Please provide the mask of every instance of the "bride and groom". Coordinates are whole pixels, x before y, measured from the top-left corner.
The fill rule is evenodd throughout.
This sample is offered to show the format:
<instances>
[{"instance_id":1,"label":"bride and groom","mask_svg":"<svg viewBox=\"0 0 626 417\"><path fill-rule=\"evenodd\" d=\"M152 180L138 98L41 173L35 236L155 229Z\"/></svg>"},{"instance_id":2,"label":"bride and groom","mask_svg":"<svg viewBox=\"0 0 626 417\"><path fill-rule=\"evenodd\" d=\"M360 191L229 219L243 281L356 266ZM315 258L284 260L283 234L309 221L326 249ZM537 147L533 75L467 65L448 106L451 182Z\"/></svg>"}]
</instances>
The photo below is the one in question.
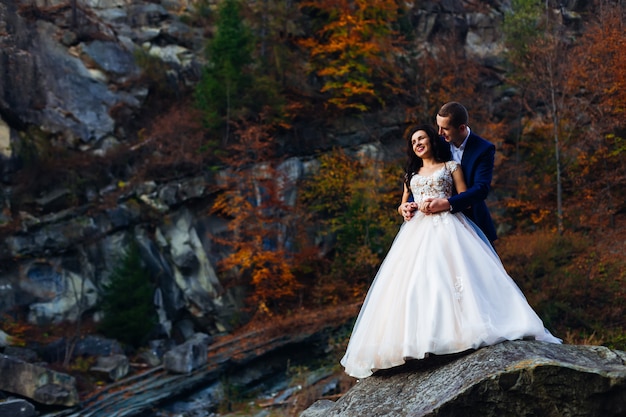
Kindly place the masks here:
<instances>
[{"instance_id":1,"label":"bride and groom","mask_svg":"<svg viewBox=\"0 0 626 417\"><path fill-rule=\"evenodd\" d=\"M541 320L528 304L523 294L505 270L491 244L496 238L496 231L485 202L492 178L495 146L469 130L467 109L459 103L451 102L442 106L437 115L438 133L430 124L414 128L407 138L407 156L402 203L397 210L405 219L374 279L355 323L349 343L341 363L349 375L359 378L367 377L377 370L401 365L408 359L422 359L430 354L452 354L509 340L528 338L554 343L562 342L546 330Z\"/></svg>"},{"instance_id":2,"label":"bride and groom","mask_svg":"<svg viewBox=\"0 0 626 417\"><path fill-rule=\"evenodd\" d=\"M467 110L462 104L455 102L450 102L443 105L439 111L436 118L440 136L449 144L453 159L460 164L468 189L464 192L453 195L448 198L431 199L426 201L425 213L435 213L448 210L454 213L461 211L477 225L491 243L497 239L496 230L485 201L490 190L493 172L495 153L495 146L470 130L468 123L469 118ZM402 206L402 213L405 219L413 216L416 206L404 202Z\"/></svg>"}]
</instances>

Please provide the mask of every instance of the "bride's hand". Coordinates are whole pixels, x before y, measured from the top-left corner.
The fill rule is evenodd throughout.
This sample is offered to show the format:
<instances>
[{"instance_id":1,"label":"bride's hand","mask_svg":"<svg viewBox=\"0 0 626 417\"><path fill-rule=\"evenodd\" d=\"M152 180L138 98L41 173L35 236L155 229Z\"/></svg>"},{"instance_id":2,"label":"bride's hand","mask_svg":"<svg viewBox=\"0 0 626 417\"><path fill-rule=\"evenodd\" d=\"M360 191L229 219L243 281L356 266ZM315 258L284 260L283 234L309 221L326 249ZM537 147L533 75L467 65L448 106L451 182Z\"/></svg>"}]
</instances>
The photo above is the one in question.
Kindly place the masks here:
<instances>
[{"instance_id":1,"label":"bride's hand","mask_svg":"<svg viewBox=\"0 0 626 417\"><path fill-rule=\"evenodd\" d=\"M417 203L413 202L408 202L401 204L400 209L401 214L403 217L405 221L409 221L414 215L416 210L419 208Z\"/></svg>"}]
</instances>

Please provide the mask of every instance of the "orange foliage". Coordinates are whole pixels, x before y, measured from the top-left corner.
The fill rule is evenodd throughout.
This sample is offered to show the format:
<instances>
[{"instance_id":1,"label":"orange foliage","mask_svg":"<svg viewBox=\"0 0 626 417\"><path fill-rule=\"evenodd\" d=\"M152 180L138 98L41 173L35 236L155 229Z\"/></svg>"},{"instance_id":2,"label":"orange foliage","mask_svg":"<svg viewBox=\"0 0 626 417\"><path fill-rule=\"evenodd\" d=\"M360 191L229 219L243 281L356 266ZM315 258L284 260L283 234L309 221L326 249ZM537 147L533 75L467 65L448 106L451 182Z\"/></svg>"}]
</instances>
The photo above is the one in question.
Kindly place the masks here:
<instances>
[{"instance_id":1,"label":"orange foliage","mask_svg":"<svg viewBox=\"0 0 626 417\"><path fill-rule=\"evenodd\" d=\"M577 343L592 340L622 350L625 342L623 332L626 293L625 289L626 277L624 260L614 255L626 248L623 229L608 232L607 239L595 243L589 235L570 233L560 235L553 231L540 230L531 234L510 235L498 240L496 244L500 256L508 272L521 288L529 301L547 325L556 335Z\"/></svg>"},{"instance_id":2,"label":"orange foliage","mask_svg":"<svg viewBox=\"0 0 626 417\"><path fill-rule=\"evenodd\" d=\"M180 102L172 105L168 111L164 112L146 129L140 132L142 141L133 147L133 150L144 151L147 155L147 163L143 165L144 175L153 179L180 175L179 171L187 174L201 171L206 161L211 158L201 122L201 113L189 102Z\"/></svg>"},{"instance_id":3,"label":"orange foliage","mask_svg":"<svg viewBox=\"0 0 626 417\"><path fill-rule=\"evenodd\" d=\"M255 289L254 297L260 301L265 303L269 300L275 300L294 295L295 291L298 286L294 275L291 271L291 266L285 261L288 255L284 249L278 250L268 250L258 249L263 247L262 237L254 235L255 241L248 241L242 244L236 245L239 250L228 256L222 261L221 266L227 269L238 269L250 272L250 280Z\"/></svg>"},{"instance_id":4,"label":"orange foliage","mask_svg":"<svg viewBox=\"0 0 626 417\"><path fill-rule=\"evenodd\" d=\"M571 57L572 62L571 67L572 74L569 78L569 86L576 95L576 99L583 107L578 109L589 118L596 131L603 133L609 132L617 125L623 124L624 116L626 112L626 27L623 7L618 4L606 3L598 7L599 12L597 20L590 22L583 36L579 39L572 52Z\"/></svg>"},{"instance_id":5,"label":"orange foliage","mask_svg":"<svg viewBox=\"0 0 626 417\"><path fill-rule=\"evenodd\" d=\"M212 212L228 217L228 236L214 236L215 242L229 247L228 253L220 263L221 271L230 271L237 277L250 283L254 290L250 298L257 311L270 314L275 306L273 302L294 296L300 285L292 272L292 257L287 248L289 239L290 221L292 208L284 202L283 186L288 184L288 179L281 175L274 165L277 162L270 159L273 154L270 127L260 122L255 124L251 123L239 124L236 130L239 140L230 146L230 155L223 158L230 168L222 177L221 190L212 207Z\"/></svg>"},{"instance_id":6,"label":"orange foliage","mask_svg":"<svg viewBox=\"0 0 626 417\"><path fill-rule=\"evenodd\" d=\"M514 225L549 224L548 210L562 202L564 223L572 230L585 230L606 225L613 215L624 207L626 166L623 156L626 148L619 143L626 103L626 60L624 26L624 9L619 5L599 0L595 8L597 12L586 17L582 31L574 37L563 22L545 17L537 35L530 37L521 55L515 55L514 63L516 76L508 78L522 90L519 126L523 139L517 141L513 156L516 161L510 173L509 187L514 190L515 205L508 201L508 208L513 208Z\"/></svg>"},{"instance_id":7,"label":"orange foliage","mask_svg":"<svg viewBox=\"0 0 626 417\"><path fill-rule=\"evenodd\" d=\"M325 17L321 29L311 38L302 40L300 44L309 51L312 65L311 71L323 78L323 86L321 92L329 94L328 103L341 110L352 109L365 112L376 103L384 104L382 92L395 90L397 83L393 64L398 35L391 25L396 19L399 7L395 0L314 0L303 1L300 7L316 10Z\"/></svg>"},{"instance_id":8,"label":"orange foliage","mask_svg":"<svg viewBox=\"0 0 626 417\"><path fill-rule=\"evenodd\" d=\"M587 228L602 227L613 223L615 214L625 209L626 189L626 143L623 137L624 119L626 112L626 28L624 7L610 2L598 1L596 19L589 19L583 35L578 39L569 56L569 76L566 83L570 94L568 110L572 113L571 119L581 120L584 127L576 132L573 163L571 169L571 179L575 193L574 205L570 208L572 220Z\"/></svg>"}]
</instances>

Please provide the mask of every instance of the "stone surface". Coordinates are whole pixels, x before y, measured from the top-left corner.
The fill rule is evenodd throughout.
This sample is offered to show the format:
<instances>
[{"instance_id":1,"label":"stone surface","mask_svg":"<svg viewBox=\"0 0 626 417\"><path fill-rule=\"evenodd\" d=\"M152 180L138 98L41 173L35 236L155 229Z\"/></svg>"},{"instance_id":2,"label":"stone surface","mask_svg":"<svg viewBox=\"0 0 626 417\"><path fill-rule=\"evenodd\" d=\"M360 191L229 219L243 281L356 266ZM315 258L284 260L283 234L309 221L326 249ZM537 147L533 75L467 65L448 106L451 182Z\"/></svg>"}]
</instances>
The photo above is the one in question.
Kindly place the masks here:
<instances>
[{"instance_id":1,"label":"stone surface","mask_svg":"<svg viewBox=\"0 0 626 417\"><path fill-rule=\"evenodd\" d=\"M4 355L0 355L0 390L5 391L31 399L39 403L49 405L73 406L78 403L78 394L74 377Z\"/></svg>"},{"instance_id":2,"label":"stone surface","mask_svg":"<svg viewBox=\"0 0 626 417\"><path fill-rule=\"evenodd\" d=\"M103 374L111 381L116 381L126 376L129 371L129 359L124 355L119 354L110 356L98 357L96 363L90 370L90 371Z\"/></svg>"},{"instance_id":3,"label":"stone surface","mask_svg":"<svg viewBox=\"0 0 626 417\"><path fill-rule=\"evenodd\" d=\"M76 341L72 352L72 358L83 356L91 357L102 356L108 356L123 353L122 345L117 341L113 339L109 339L102 336L94 335L87 335ZM61 338L38 348L38 352L42 360L49 363L62 362L65 360L65 356L71 341L65 338Z\"/></svg>"},{"instance_id":4,"label":"stone surface","mask_svg":"<svg viewBox=\"0 0 626 417\"><path fill-rule=\"evenodd\" d=\"M616 417L626 415L626 352L612 350L599 346L557 345L531 341L506 342L470 353L456 355L432 357L422 361L412 361L403 366L379 372L358 382L355 386L336 402L325 401L316 403L302 413L299 417L364 417L373 416L418 417L435 416L492 417L521 416Z\"/></svg>"},{"instance_id":5,"label":"stone surface","mask_svg":"<svg viewBox=\"0 0 626 417\"><path fill-rule=\"evenodd\" d=\"M0 347L4 347L9 346L12 342L13 338L2 330L0 330Z\"/></svg>"},{"instance_id":6,"label":"stone surface","mask_svg":"<svg viewBox=\"0 0 626 417\"><path fill-rule=\"evenodd\" d=\"M73 27L71 3L60 0L17 0L0 2L0 142L0 174L12 164L12 148L21 149L25 137L41 143L27 145L46 148L49 144L101 155L133 138L134 118L144 112L149 86L145 81L147 69L136 63L137 53L145 53L166 69L173 88L182 91L194 85L204 64L207 29L190 24L187 13L195 14L195 3L188 0L166 0L162 1L86 0L79 7L79 29ZM143 259L158 281L162 296L158 306L162 325L167 336L175 318L192 316L199 329L211 334L226 332L239 317L244 295L241 289L218 282L214 264L222 255L207 237L223 230L224 225L214 218L207 218L207 204L197 204L193 212L184 207L188 203L209 202L213 179L197 176L160 184L121 186L115 179L101 190L89 189L83 198L73 195L75 190L61 185L38 196L32 206L19 212L19 230L0 239L0 264L5 266L0 277L0 313L16 308L29 308L29 321L40 324L79 320L84 312L96 306L98 294L128 241L135 238L141 242ZM502 6L499 0L490 4L479 14L470 13L472 5L465 1L407 3L407 17L415 24L415 42L422 43L439 34L441 28L452 27L473 37L462 44L469 54L478 45L498 45L502 40L497 35ZM386 131L396 138L405 115L386 114L384 122L369 121L365 130L361 119L345 120L335 125L337 144L365 144ZM296 181L314 164L307 158L291 158L279 166L284 202L294 205L297 197ZM114 206L97 214L89 204L68 208L71 198L94 203L120 187L129 190ZM11 189L2 189L5 210L0 210L0 222L9 221ZM318 143L319 130L305 125L299 134L303 140ZM159 224L144 226L142 221L155 209L162 214ZM19 131L33 126L38 137ZM489 55L491 48L476 55Z\"/></svg>"},{"instance_id":7,"label":"stone surface","mask_svg":"<svg viewBox=\"0 0 626 417\"><path fill-rule=\"evenodd\" d=\"M38 415L36 411L34 406L28 402L22 399L9 399L5 401L0 401L0 416L5 417L32 417Z\"/></svg>"},{"instance_id":8,"label":"stone surface","mask_svg":"<svg viewBox=\"0 0 626 417\"><path fill-rule=\"evenodd\" d=\"M0 241L0 313L18 309L30 309L29 321L39 324L77 321L97 307L98 289L102 288L129 242L136 239L142 248L142 259L149 268L161 293L157 305L163 333L168 338L179 317L192 317L197 330L212 334L227 332L242 319L241 311L245 296L243 287L219 281L215 269L224 249L210 240L226 231L226 220L209 214L216 183L225 173L208 173L159 181L149 178L143 183L126 182L127 174L119 172L108 184L89 185L87 189L62 183L18 205L10 176L24 163L18 159L19 149L63 149L100 155L136 141L141 117L155 110L146 106L154 66L167 72L168 86L182 96L196 83L206 62L205 45L214 29L193 24L197 1L183 0L86 0L79 4L78 22L72 22L72 2L61 0L16 0L0 2L0 177L4 182L0 194L0 224L12 223ZM357 156L381 157L397 146L406 120L404 109L389 110L366 117L333 119L328 129L308 124L297 127L297 140L284 140L284 150L312 151L309 155L293 157L280 164L278 180L286 204L295 204L297 197L296 181L315 171L320 164L310 154L336 145L357 148ZM406 17L415 31L412 43L426 47L430 39L455 35L463 52L494 69L503 44L500 28L504 13L510 6L508 1L472 2L465 0L446 0L435 2L406 2ZM306 37L306 24L291 27L285 38ZM319 242L320 254L327 254L332 240L332 235ZM266 179L268 171L257 165L249 172ZM124 194L113 203L97 206L115 192ZM137 57L150 58L151 65L138 65ZM409 79L416 68L403 68Z\"/></svg>"},{"instance_id":9,"label":"stone surface","mask_svg":"<svg viewBox=\"0 0 626 417\"><path fill-rule=\"evenodd\" d=\"M200 333L196 333L191 339L165 353L163 360L163 368L169 372L181 374L189 373L207 363L208 346L211 341L210 336Z\"/></svg>"},{"instance_id":10,"label":"stone surface","mask_svg":"<svg viewBox=\"0 0 626 417\"><path fill-rule=\"evenodd\" d=\"M17 346L8 346L4 348L3 353L8 356L14 357L29 363L34 363L38 361L39 357L37 353L33 350L28 348Z\"/></svg>"}]
</instances>

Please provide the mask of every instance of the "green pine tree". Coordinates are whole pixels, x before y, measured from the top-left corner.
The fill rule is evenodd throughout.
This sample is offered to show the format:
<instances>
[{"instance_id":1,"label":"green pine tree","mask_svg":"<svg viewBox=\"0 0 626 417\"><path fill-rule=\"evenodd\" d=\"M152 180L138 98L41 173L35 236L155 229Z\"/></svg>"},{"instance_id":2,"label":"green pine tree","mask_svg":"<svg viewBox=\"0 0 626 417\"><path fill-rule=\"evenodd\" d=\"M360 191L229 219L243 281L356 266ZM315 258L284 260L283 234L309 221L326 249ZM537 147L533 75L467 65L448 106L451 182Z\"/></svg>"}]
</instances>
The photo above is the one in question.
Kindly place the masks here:
<instances>
[{"instance_id":1,"label":"green pine tree","mask_svg":"<svg viewBox=\"0 0 626 417\"><path fill-rule=\"evenodd\" d=\"M248 69L252 61L253 38L249 30L244 24L240 14L240 3L236 0L225 0L219 4L217 29L214 37L207 47L209 65L205 68L195 94L196 103L204 113L204 121L209 129L217 130L225 127L224 144L228 139L229 134L228 127L230 122L236 117L239 110L244 107L246 94L252 84Z\"/></svg>"},{"instance_id":2,"label":"green pine tree","mask_svg":"<svg viewBox=\"0 0 626 417\"><path fill-rule=\"evenodd\" d=\"M139 347L145 342L148 335L153 329L157 322L156 312L153 303L154 288L150 281L150 274L141 261L139 250L136 244L132 244L123 254L120 261L112 273L109 284L105 285L102 297L101 308L105 316L99 326L99 330L107 337L111 337L134 347Z\"/></svg>"},{"instance_id":3,"label":"green pine tree","mask_svg":"<svg viewBox=\"0 0 626 417\"><path fill-rule=\"evenodd\" d=\"M511 5L511 9L505 13L502 29L505 37L505 42L507 46L507 55L509 60L512 65L512 71L516 76L523 77L527 72L524 67L526 63L528 50L530 45L542 36L540 28L543 9L541 0L512 0Z\"/></svg>"}]
</instances>

